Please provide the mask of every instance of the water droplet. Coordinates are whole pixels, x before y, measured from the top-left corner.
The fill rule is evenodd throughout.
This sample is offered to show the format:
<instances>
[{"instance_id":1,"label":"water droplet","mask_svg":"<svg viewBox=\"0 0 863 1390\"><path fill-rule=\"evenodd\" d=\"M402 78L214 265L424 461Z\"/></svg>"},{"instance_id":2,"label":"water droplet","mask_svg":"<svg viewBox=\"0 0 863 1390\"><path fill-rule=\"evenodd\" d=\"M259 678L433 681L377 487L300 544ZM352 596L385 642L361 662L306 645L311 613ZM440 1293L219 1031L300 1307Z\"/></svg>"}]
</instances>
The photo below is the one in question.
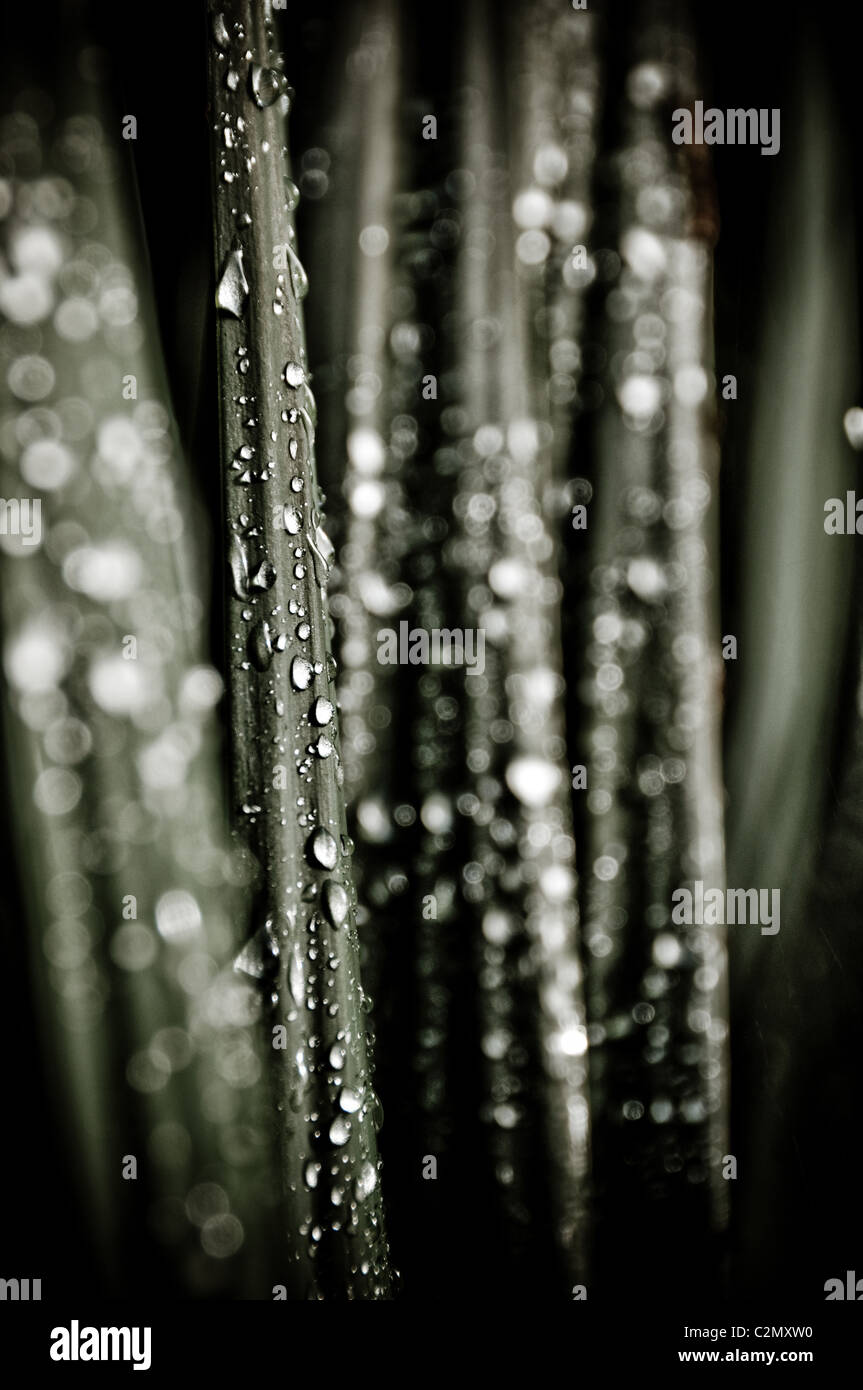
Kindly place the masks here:
<instances>
[{"instance_id":1,"label":"water droplet","mask_svg":"<svg viewBox=\"0 0 863 1390\"><path fill-rule=\"evenodd\" d=\"M377 1175L375 1166L367 1160L362 1163L359 1174L354 1185L354 1190L356 1201L362 1203L374 1191L377 1184Z\"/></svg>"},{"instance_id":2,"label":"water droplet","mask_svg":"<svg viewBox=\"0 0 863 1390\"><path fill-rule=\"evenodd\" d=\"M296 635L299 640L303 642L307 642L311 634L311 628L308 622L304 621L296 627Z\"/></svg>"},{"instance_id":3,"label":"water droplet","mask_svg":"<svg viewBox=\"0 0 863 1390\"><path fill-rule=\"evenodd\" d=\"M321 902L325 914L334 927L341 927L347 918L349 905L346 890L341 884L334 880L328 879L324 883L321 890ZM335 863L335 845L333 841L333 863Z\"/></svg>"},{"instance_id":4,"label":"water droplet","mask_svg":"<svg viewBox=\"0 0 863 1390\"><path fill-rule=\"evenodd\" d=\"M293 508L285 504L284 509L284 522L285 530L290 534L294 535L299 534L302 526L302 521L298 512Z\"/></svg>"},{"instance_id":5,"label":"water droplet","mask_svg":"<svg viewBox=\"0 0 863 1390\"><path fill-rule=\"evenodd\" d=\"M242 248L236 246L227 257L216 292L216 304L219 309L237 318L241 318L248 298L249 288L245 275L243 263Z\"/></svg>"},{"instance_id":6,"label":"water droplet","mask_svg":"<svg viewBox=\"0 0 863 1390\"><path fill-rule=\"evenodd\" d=\"M352 1128L350 1120L343 1116L339 1116L330 1124L329 1135L330 1141L337 1146L341 1146L347 1143L350 1137Z\"/></svg>"},{"instance_id":7,"label":"water droplet","mask_svg":"<svg viewBox=\"0 0 863 1390\"><path fill-rule=\"evenodd\" d=\"M285 84L283 76L273 69L252 63L250 71L250 85L251 93L258 107L262 109L271 106L285 89Z\"/></svg>"},{"instance_id":8,"label":"water droplet","mask_svg":"<svg viewBox=\"0 0 863 1390\"><path fill-rule=\"evenodd\" d=\"M230 43L230 38L226 23L224 14L218 13L214 16L213 23L213 34L215 41L219 48L224 50L228 48Z\"/></svg>"},{"instance_id":9,"label":"water droplet","mask_svg":"<svg viewBox=\"0 0 863 1390\"><path fill-rule=\"evenodd\" d=\"M298 206L300 199L300 191L297 185L291 179L286 178L284 182L286 201L286 208L288 212L293 212Z\"/></svg>"},{"instance_id":10,"label":"water droplet","mask_svg":"<svg viewBox=\"0 0 863 1390\"><path fill-rule=\"evenodd\" d=\"M319 1165L314 1162L309 1162L306 1166L304 1172L304 1177L306 1184L309 1189L314 1189L317 1187Z\"/></svg>"},{"instance_id":11,"label":"water droplet","mask_svg":"<svg viewBox=\"0 0 863 1390\"><path fill-rule=\"evenodd\" d=\"M330 562L335 552L332 543L320 525L316 529L314 541L310 536L306 538L311 551L316 580L320 587L324 587L327 583L330 571Z\"/></svg>"},{"instance_id":12,"label":"water droplet","mask_svg":"<svg viewBox=\"0 0 863 1390\"><path fill-rule=\"evenodd\" d=\"M310 836L307 842L306 849L307 857L313 866L329 870L334 869L337 861L337 847L333 836L323 827L317 827Z\"/></svg>"},{"instance_id":13,"label":"water droplet","mask_svg":"<svg viewBox=\"0 0 863 1390\"><path fill-rule=\"evenodd\" d=\"M271 588L276 579L276 572L271 562L267 560L263 560L257 568L251 578L251 587L264 590Z\"/></svg>"},{"instance_id":14,"label":"water droplet","mask_svg":"<svg viewBox=\"0 0 863 1390\"><path fill-rule=\"evenodd\" d=\"M346 1049L339 1043L334 1043L329 1054L329 1062L331 1067L335 1070L341 1070L344 1066L346 1055Z\"/></svg>"},{"instance_id":15,"label":"water droplet","mask_svg":"<svg viewBox=\"0 0 863 1390\"><path fill-rule=\"evenodd\" d=\"M288 244L287 248L288 256L288 263L294 295L299 300L304 299L308 292L309 284L307 274L298 257L292 247Z\"/></svg>"},{"instance_id":16,"label":"water droplet","mask_svg":"<svg viewBox=\"0 0 863 1390\"><path fill-rule=\"evenodd\" d=\"M239 76L233 68L229 68L226 73L226 85L230 91L236 91L239 84Z\"/></svg>"},{"instance_id":17,"label":"water droplet","mask_svg":"<svg viewBox=\"0 0 863 1390\"><path fill-rule=\"evenodd\" d=\"M320 727L323 727L330 723L334 715L334 706L332 702L324 697L318 697L312 707L310 715L312 722Z\"/></svg>"},{"instance_id":18,"label":"water droplet","mask_svg":"<svg viewBox=\"0 0 863 1390\"><path fill-rule=\"evenodd\" d=\"M264 671L268 669L272 661L273 653L269 627L266 621L260 621L250 632L247 646L249 655L259 670Z\"/></svg>"},{"instance_id":19,"label":"water droplet","mask_svg":"<svg viewBox=\"0 0 863 1390\"><path fill-rule=\"evenodd\" d=\"M291 669L291 683L296 690L306 690L312 682L313 670L311 664L303 657L295 657L292 662Z\"/></svg>"},{"instance_id":20,"label":"water droplet","mask_svg":"<svg viewBox=\"0 0 863 1390\"><path fill-rule=\"evenodd\" d=\"M296 1076L289 1094L289 1105L295 1113L300 1110L309 1079L309 1071L303 1049L301 1046L295 1054Z\"/></svg>"},{"instance_id":21,"label":"water droplet","mask_svg":"<svg viewBox=\"0 0 863 1390\"><path fill-rule=\"evenodd\" d=\"M297 493L301 492L303 487L302 478L298 476L291 478L291 484L290 484L292 491Z\"/></svg>"},{"instance_id":22,"label":"water droplet","mask_svg":"<svg viewBox=\"0 0 863 1390\"><path fill-rule=\"evenodd\" d=\"M241 600L249 599L248 584L249 574L248 557L245 545L238 535L232 534L229 546L229 554L228 558L232 576L234 595Z\"/></svg>"},{"instance_id":23,"label":"water droplet","mask_svg":"<svg viewBox=\"0 0 863 1390\"><path fill-rule=\"evenodd\" d=\"M334 746L330 739L323 735L318 741L316 747L316 751L319 757L324 758L330 757L334 751Z\"/></svg>"},{"instance_id":24,"label":"water droplet","mask_svg":"<svg viewBox=\"0 0 863 1390\"><path fill-rule=\"evenodd\" d=\"M291 361L286 364L285 371L285 379L288 385L293 388L297 388L304 384L306 377L305 371L301 364Z\"/></svg>"},{"instance_id":25,"label":"water droplet","mask_svg":"<svg viewBox=\"0 0 863 1390\"><path fill-rule=\"evenodd\" d=\"M321 555L328 565L331 562L335 554L335 547L321 524L317 525L315 533L315 543Z\"/></svg>"},{"instance_id":26,"label":"water droplet","mask_svg":"<svg viewBox=\"0 0 863 1390\"><path fill-rule=\"evenodd\" d=\"M355 1113L359 1110L362 1103L362 1097L357 1091L349 1087L343 1087L339 1095L339 1104L342 1111L350 1114Z\"/></svg>"},{"instance_id":27,"label":"water droplet","mask_svg":"<svg viewBox=\"0 0 863 1390\"><path fill-rule=\"evenodd\" d=\"M290 992L293 1000L297 1007L302 1007L305 999L305 981L302 957L298 947L295 947L291 955L288 972L288 980Z\"/></svg>"},{"instance_id":28,"label":"water droplet","mask_svg":"<svg viewBox=\"0 0 863 1390\"><path fill-rule=\"evenodd\" d=\"M279 954L279 948L273 925L273 920L269 917L238 953L234 961L234 970L256 979L260 979L275 968Z\"/></svg>"},{"instance_id":29,"label":"water droplet","mask_svg":"<svg viewBox=\"0 0 863 1390\"><path fill-rule=\"evenodd\" d=\"M298 445L295 438L291 438L289 445L289 454L292 460L296 460L298 451Z\"/></svg>"}]
</instances>

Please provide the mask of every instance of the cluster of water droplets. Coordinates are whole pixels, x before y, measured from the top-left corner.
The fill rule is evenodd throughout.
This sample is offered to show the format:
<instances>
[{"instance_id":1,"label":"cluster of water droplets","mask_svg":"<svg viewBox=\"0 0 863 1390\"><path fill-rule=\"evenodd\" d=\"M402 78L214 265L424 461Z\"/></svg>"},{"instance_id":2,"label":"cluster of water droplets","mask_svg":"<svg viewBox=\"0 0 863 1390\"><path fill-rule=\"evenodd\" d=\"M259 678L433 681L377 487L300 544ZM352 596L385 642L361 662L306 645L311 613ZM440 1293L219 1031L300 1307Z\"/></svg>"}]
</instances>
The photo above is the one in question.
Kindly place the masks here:
<instances>
[{"instance_id":1,"label":"cluster of water droplets","mask_svg":"<svg viewBox=\"0 0 863 1390\"><path fill-rule=\"evenodd\" d=\"M263 914L234 962L237 971L257 981L265 1005L280 1089L291 1258L306 1271L308 1297L317 1297L331 1285L340 1266L347 1286L373 1296L387 1290L374 1135L382 1113L371 1084L353 908L352 851L342 812L342 769L326 596L335 551L322 522L323 497L316 483L314 452L317 412L306 363L301 307L309 282L297 253L293 216L300 193L288 175L283 122L291 100L267 21L253 15L248 26L214 15L211 89L214 93L218 271L216 294L224 394L222 424L228 528L235 798L241 839L252 857ZM346 1230L366 1237L350 1251L339 1243ZM268 229L265 251L256 240L258 226Z\"/></svg>"},{"instance_id":2,"label":"cluster of water droplets","mask_svg":"<svg viewBox=\"0 0 863 1390\"><path fill-rule=\"evenodd\" d=\"M688 50L680 34L657 25L644 33L625 77L625 137L614 161L621 209L617 226L605 223L594 259L604 278L604 317L583 345L584 393L609 460L601 477L573 479L570 496L590 513L590 529L572 543L591 595L578 632L583 658L576 668L585 739L580 759L591 769L583 804L583 896L593 1087L605 1162L622 1161L636 1182L654 1194L687 1188L707 1193L702 1212L723 1202L719 1174L724 1118L724 940L716 929L682 932L670 924L671 893L694 877L721 886L724 878L718 737L720 669L708 520L718 462L706 408L713 385L709 369L709 248L703 238L709 223L688 169L678 164L669 146L664 104L691 81Z\"/></svg>"}]
</instances>

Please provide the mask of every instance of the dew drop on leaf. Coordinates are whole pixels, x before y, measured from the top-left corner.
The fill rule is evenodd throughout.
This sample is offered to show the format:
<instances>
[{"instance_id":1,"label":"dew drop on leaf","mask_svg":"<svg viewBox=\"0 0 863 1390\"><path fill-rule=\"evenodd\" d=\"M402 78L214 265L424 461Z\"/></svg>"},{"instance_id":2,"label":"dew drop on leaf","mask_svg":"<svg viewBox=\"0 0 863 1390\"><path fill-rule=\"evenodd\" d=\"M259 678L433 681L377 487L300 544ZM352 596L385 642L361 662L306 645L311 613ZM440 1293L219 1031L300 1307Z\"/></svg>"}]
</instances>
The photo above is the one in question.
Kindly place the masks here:
<instances>
[{"instance_id":1,"label":"dew drop on leaf","mask_svg":"<svg viewBox=\"0 0 863 1390\"><path fill-rule=\"evenodd\" d=\"M334 869L337 861L337 845L332 835L323 827L317 827L308 838L306 849L308 858L313 866L330 870Z\"/></svg>"},{"instance_id":2,"label":"dew drop on leaf","mask_svg":"<svg viewBox=\"0 0 863 1390\"><path fill-rule=\"evenodd\" d=\"M250 71L250 87L253 98L257 106L262 109L271 106L285 89L284 79L276 70L252 63Z\"/></svg>"},{"instance_id":3,"label":"dew drop on leaf","mask_svg":"<svg viewBox=\"0 0 863 1390\"><path fill-rule=\"evenodd\" d=\"M240 537L235 534L231 536L229 546L229 566L231 570L234 594L240 600L245 600L249 598L248 585L249 576L248 557L246 548Z\"/></svg>"},{"instance_id":4,"label":"dew drop on leaf","mask_svg":"<svg viewBox=\"0 0 863 1390\"><path fill-rule=\"evenodd\" d=\"M242 249L236 246L229 254L225 262L216 292L216 305L223 312L237 318L241 318L247 301L249 289L244 270Z\"/></svg>"},{"instance_id":5,"label":"dew drop on leaf","mask_svg":"<svg viewBox=\"0 0 863 1390\"><path fill-rule=\"evenodd\" d=\"M223 50L228 49L230 42L230 38L226 23L224 14L218 13L214 16L213 23L213 33L214 39L218 47Z\"/></svg>"},{"instance_id":6,"label":"dew drop on leaf","mask_svg":"<svg viewBox=\"0 0 863 1390\"><path fill-rule=\"evenodd\" d=\"M347 917L349 904L347 894L343 885L329 878L322 886L321 895L322 906L326 916L333 926L338 927L342 926ZM333 858L335 863L335 845L333 841Z\"/></svg>"},{"instance_id":7,"label":"dew drop on leaf","mask_svg":"<svg viewBox=\"0 0 863 1390\"><path fill-rule=\"evenodd\" d=\"M249 655L258 669L264 671L268 669L272 661L273 651L269 627L266 621L261 621L254 627L249 635L248 646Z\"/></svg>"},{"instance_id":8,"label":"dew drop on leaf","mask_svg":"<svg viewBox=\"0 0 863 1390\"><path fill-rule=\"evenodd\" d=\"M295 948L291 956L288 972L288 980L290 992L295 1004L299 1007L303 1005L305 997L305 982L302 958L298 948Z\"/></svg>"},{"instance_id":9,"label":"dew drop on leaf","mask_svg":"<svg viewBox=\"0 0 863 1390\"><path fill-rule=\"evenodd\" d=\"M294 657L291 666L291 682L295 690L306 690L312 682L313 672L311 664L303 657Z\"/></svg>"},{"instance_id":10,"label":"dew drop on leaf","mask_svg":"<svg viewBox=\"0 0 863 1390\"><path fill-rule=\"evenodd\" d=\"M311 711L311 718L312 722L320 727L323 727L330 723L333 718L334 712L334 707L332 702L328 699L324 697L318 697L315 701Z\"/></svg>"},{"instance_id":11,"label":"dew drop on leaf","mask_svg":"<svg viewBox=\"0 0 863 1390\"><path fill-rule=\"evenodd\" d=\"M352 1128L350 1120L343 1116L337 1116L330 1126L329 1133L330 1141L336 1146L341 1146L347 1143L350 1137Z\"/></svg>"},{"instance_id":12,"label":"dew drop on leaf","mask_svg":"<svg viewBox=\"0 0 863 1390\"><path fill-rule=\"evenodd\" d=\"M267 560L263 560L259 565L252 576L251 581L251 587L263 590L267 590L271 588L276 578L276 572L271 562Z\"/></svg>"},{"instance_id":13,"label":"dew drop on leaf","mask_svg":"<svg viewBox=\"0 0 863 1390\"><path fill-rule=\"evenodd\" d=\"M341 1109L345 1112L351 1114L359 1110L362 1103L361 1095L355 1090L349 1087L343 1087L339 1095L339 1104Z\"/></svg>"}]
</instances>

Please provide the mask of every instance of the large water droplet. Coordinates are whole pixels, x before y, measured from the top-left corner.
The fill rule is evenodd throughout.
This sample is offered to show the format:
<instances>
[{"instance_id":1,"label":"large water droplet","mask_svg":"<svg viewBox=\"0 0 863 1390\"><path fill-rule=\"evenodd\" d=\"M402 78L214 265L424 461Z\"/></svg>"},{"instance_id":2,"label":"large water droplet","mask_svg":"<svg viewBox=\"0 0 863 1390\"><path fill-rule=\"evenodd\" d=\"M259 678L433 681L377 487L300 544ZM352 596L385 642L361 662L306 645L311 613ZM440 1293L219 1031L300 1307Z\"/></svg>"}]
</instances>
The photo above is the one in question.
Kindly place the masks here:
<instances>
[{"instance_id":1,"label":"large water droplet","mask_svg":"<svg viewBox=\"0 0 863 1390\"><path fill-rule=\"evenodd\" d=\"M291 361L286 364L285 371L285 379L287 384L293 388L298 388L306 381L306 375L303 366L295 361Z\"/></svg>"},{"instance_id":2,"label":"large water droplet","mask_svg":"<svg viewBox=\"0 0 863 1390\"><path fill-rule=\"evenodd\" d=\"M315 543L322 557L328 565L332 562L335 554L335 547L321 524L318 524L315 532Z\"/></svg>"},{"instance_id":3,"label":"large water droplet","mask_svg":"<svg viewBox=\"0 0 863 1390\"><path fill-rule=\"evenodd\" d=\"M293 508L285 504L284 509L284 521L285 529L289 534L296 535L300 532L302 525L302 521L298 512Z\"/></svg>"},{"instance_id":4,"label":"large water droplet","mask_svg":"<svg viewBox=\"0 0 863 1390\"><path fill-rule=\"evenodd\" d=\"M347 1143L350 1138L352 1126L350 1120L343 1116L338 1116L332 1123L329 1130L329 1137L331 1142L337 1146L341 1146Z\"/></svg>"},{"instance_id":5,"label":"large water droplet","mask_svg":"<svg viewBox=\"0 0 863 1390\"><path fill-rule=\"evenodd\" d=\"M304 690L308 688L314 675L312 666L305 658L295 657L292 662L291 669L291 683L296 690Z\"/></svg>"},{"instance_id":6,"label":"large water droplet","mask_svg":"<svg viewBox=\"0 0 863 1390\"><path fill-rule=\"evenodd\" d=\"M248 556L245 545L238 535L233 534L230 539L228 561L232 576L234 595L241 600L249 599L248 583L249 575Z\"/></svg>"},{"instance_id":7,"label":"large water droplet","mask_svg":"<svg viewBox=\"0 0 863 1390\"><path fill-rule=\"evenodd\" d=\"M249 288L244 271L242 247L235 247L229 254L225 262L216 292L216 304L219 309L239 319L243 313L248 296Z\"/></svg>"},{"instance_id":8,"label":"large water droplet","mask_svg":"<svg viewBox=\"0 0 863 1390\"><path fill-rule=\"evenodd\" d=\"M377 1184L377 1175L375 1166L367 1160L362 1163L359 1174L354 1185L354 1191L357 1202L362 1203L374 1191Z\"/></svg>"},{"instance_id":9,"label":"large water droplet","mask_svg":"<svg viewBox=\"0 0 863 1390\"><path fill-rule=\"evenodd\" d=\"M294 211L298 206L300 199L300 191L297 185L290 178L285 178L284 182L286 201L286 208L288 212Z\"/></svg>"},{"instance_id":10,"label":"large water droplet","mask_svg":"<svg viewBox=\"0 0 863 1390\"><path fill-rule=\"evenodd\" d=\"M294 295L299 301L307 295L309 286L308 277L306 271L292 247L287 245L288 263Z\"/></svg>"},{"instance_id":11,"label":"large water droplet","mask_svg":"<svg viewBox=\"0 0 863 1390\"><path fill-rule=\"evenodd\" d=\"M282 75L274 69L264 67L258 64L252 64L250 71L250 91L258 107L263 109L272 105L286 88L286 84Z\"/></svg>"},{"instance_id":12,"label":"large water droplet","mask_svg":"<svg viewBox=\"0 0 863 1390\"><path fill-rule=\"evenodd\" d=\"M319 727L323 727L330 723L334 715L334 706L332 702L324 697L318 697L313 704L310 714L311 721Z\"/></svg>"},{"instance_id":13,"label":"large water droplet","mask_svg":"<svg viewBox=\"0 0 863 1390\"><path fill-rule=\"evenodd\" d=\"M297 1007L302 1007L305 999L305 983L303 963L299 948L295 947L291 956L288 973L288 982L291 995Z\"/></svg>"},{"instance_id":14,"label":"large water droplet","mask_svg":"<svg viewBox=\"0 0 863 1390\"><path fill-rule=\"evenodd\" d=\"M279 954L279 948L273 925L272 919L268 918L243 947L237 955L233 963L235 971L245 974L255 979L260 979L275 968Z\"/></svg>"},{"instance_id":15,"label":"large water droplet","mask_svg":"<svg viewBox=\"0 0 863 1390\"><path fill-rule=\"evenodd\" d=\"M224 50L228 48L230 43L230 38L226 23L224 14L218 13L214 16L213 23L213 36L218 47Z\"/></svg>"},{"instance_id":16,"label":"large water droplet","mask_svg":"<svg viewBox=\"0 0 863 1390\"><path fill-rule=\"evenodd\" d=\"M349 905L347 893L343 885L332 879L327 879L322 887L321 894L322 907L326 916L334 927L341 927L347 918ZM335 844L333 840L333 849L335 854Z\"/></svg>"},{"instance_id":17,"label":"large water droplet","mask_svg":"<svg viewBox=\"0 0 863 1390\"><path fill-rule=\"evenodd\" d=\"M259 565L253 574L250 582L252 587L262 590L267 590L271 588L276 579L276 573L275 569L269 560L263 560Z\"/></svg>"},{"instance_id":18,"label":"large water droplet","mask_svg":"<svg viewBox=\"0 0 863 1390\"><path fill-rule=\"evenodd\" d=\"M362 1103L362 1098L360 1093L349 1087L343 1087L339 1095L339 1100L340 1108L345 1112L350 1114L355 1113L359 1110Z\"/></svg>"},{"instance_id":19,"label":"large water droplet","mask_svg":"<svg viewBox=\"0 0 863 1390\"><path fill-rule=\"evenodd\" d=\"M265 620L257 623L250 633L247 644L249 656L259 670L264 671L268 669L272 661L273 651L269 626Z\"/></svg>"},{"instance_id":20,"label":"large water droplet","mask_svg":"<svg viewBox=\"0 0 863 1390\"><path fill-rule=\"evenodd\" d=\"M323 587L327 583L330 571L330 564L335 552L332 543L320 524L316 529L314 539L309 536L305 537L311 551L316 580L319 586Z\"/></svg>"},{"instance_id":21,"label":"large water droplet","mask_svg":"<svg viewBox=\"0 0 863 1390\"><path fill-rule=\"evenodd\" d=\"M244 470L251 461L254 454L254 450L252 446L244 444L236 450L231 461L231 467L233 471L238 472Z\"/></svg>"},{"instance_id":22,"label":"large water droplet","mask_svg":"<svg viewBox=\"0 0 863 1390\"><path fill-rule=\"evenodd\" d=\"M330 870L334 869L337 861L337 845L332 835L323 827L317 827L309 837L306 847L307 856L314 867Z\"/></svg>"}]
</instances>

